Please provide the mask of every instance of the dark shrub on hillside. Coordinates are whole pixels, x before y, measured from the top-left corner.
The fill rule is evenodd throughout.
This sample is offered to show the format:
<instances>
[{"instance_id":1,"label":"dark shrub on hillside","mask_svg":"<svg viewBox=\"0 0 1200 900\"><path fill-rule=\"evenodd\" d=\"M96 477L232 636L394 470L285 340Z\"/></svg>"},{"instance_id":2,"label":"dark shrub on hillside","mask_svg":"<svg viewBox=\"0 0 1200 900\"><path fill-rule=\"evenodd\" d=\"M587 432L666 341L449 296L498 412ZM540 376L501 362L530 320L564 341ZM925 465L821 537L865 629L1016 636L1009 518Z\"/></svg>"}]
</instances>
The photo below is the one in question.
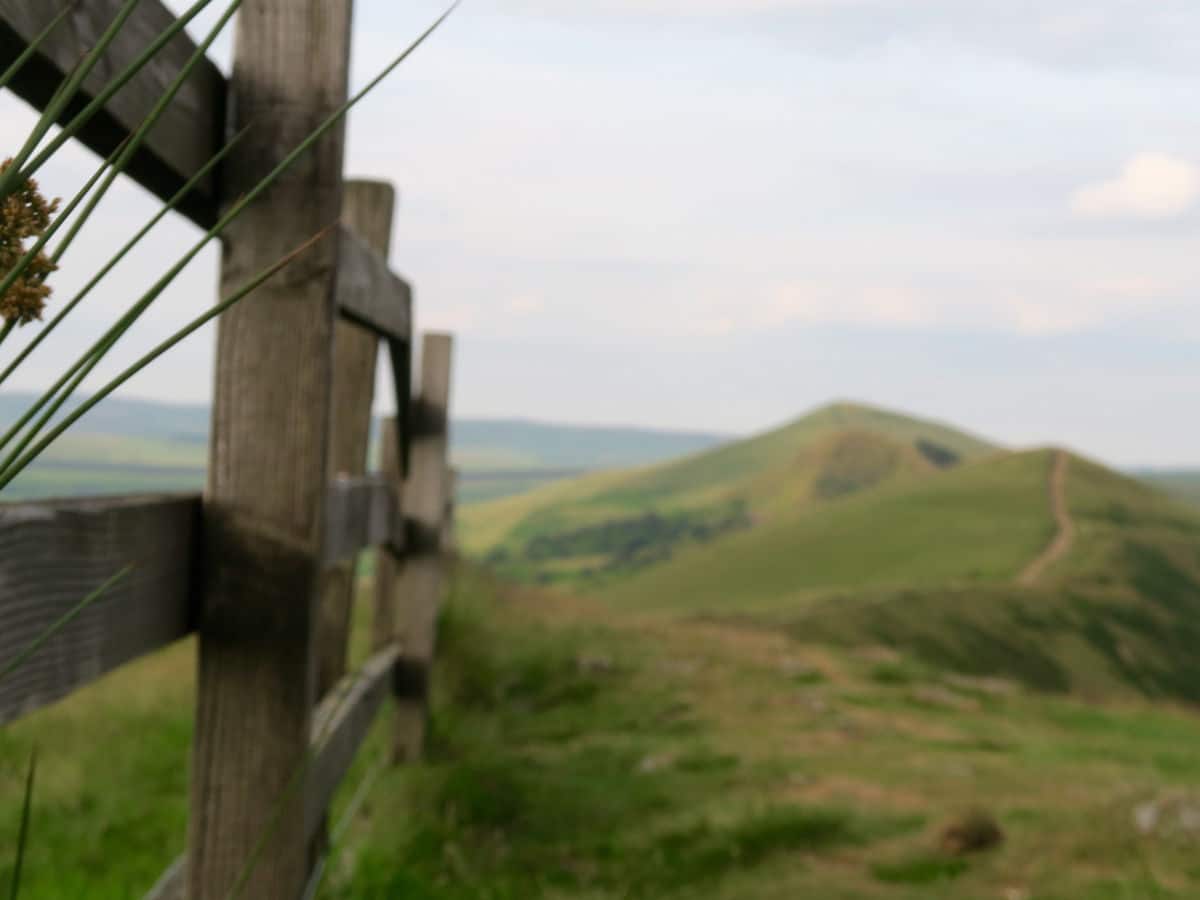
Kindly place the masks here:
<instances>
[{"instance_id":1,"label":"dark shrub on hillside","mask_svg":"<svg viewBox=\"0 0 1200 900\"><path fill-rule=\"evenodd\" d=\"M919 438L915 443L916 448L926 459L938 468L949 468L958 464L961 460L961 455L945 447L923 438Z\"/></svg>"}]
</instances>

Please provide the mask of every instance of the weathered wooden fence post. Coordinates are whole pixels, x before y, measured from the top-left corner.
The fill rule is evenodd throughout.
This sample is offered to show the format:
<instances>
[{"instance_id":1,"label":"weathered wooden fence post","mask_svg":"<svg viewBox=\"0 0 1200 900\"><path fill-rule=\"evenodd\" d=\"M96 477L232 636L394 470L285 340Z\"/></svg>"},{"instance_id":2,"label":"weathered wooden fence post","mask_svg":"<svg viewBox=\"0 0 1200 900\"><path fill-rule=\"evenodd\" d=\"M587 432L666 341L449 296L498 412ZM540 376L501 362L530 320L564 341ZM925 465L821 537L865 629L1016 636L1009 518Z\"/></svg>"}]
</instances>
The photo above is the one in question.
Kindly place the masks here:
<instances>
[{"instance_id":1,"label":"weathered wooden fence post","mask_svg":"<svg viewBox=\"0 0 1200 900\"><path fill-rule=\"evenodd\" d=\"M448 418L453 342L448 334L427 334L423 340L420 390L412 414L413 438L411 464L403 499L405 514L412 532L398 590L400 638L403 650L397 680L396 758L410 761L419 758L424 747L428 701L429 678L436 642L436 628L443 582L444 557L442 545L448 483Z\"/></svg>"},{"instance_id":2,"label":"weathered wooden fence post","mask_svg":"<svg viewBox=\"0 0 1200 900\"><path fill-rule=\"evenodd\" d=\"M379 341L379 335L353 322L342 320L335 327L334 373L331 443L331 473L333 477L357 477L365 474L369 446ZM356 559L335 563L325 574L318 627L318 696L323 697L346 672L349 633L355 586ZM343 223L385 261L389 258L396 191L385 182L355 180L346 183L343 201Z\"/></svg>"},{"instance_id":3,"label":"weathered wooden fence post","mask_svg":"<svg viewBox=\"0 0 1200 900\"><path fill-rule=\"evenodd\" d=\"M191 900L224 900L235 890L254 900L296 900L309 870L304 805L316 673L314 643L329 466L338 240L327 239L225 316L220 324L209 483L205 599L201 632L188 880ZM231 99L235 127L254 125L225 168L225 198L239 197L344 101L347 93L352 0L246 0L240 11ZM343 128L335 128L230 229L224 243L222 290L228 291L337 220L342 202Z\"/></svg>"},{"instance_id":4,"label":"weathered wooden fence post","mask_svg":"<svg viewBox=\"0 0 1200 900\"><path fill-rule=\"evenodd\" d=\"M379 335L357 323L341 319L335 326L330 472L333 478L353 478L365 475L371 430ZM350 558L331 563L322 576L320 607L317 622L317 698L324 698L346 674L358 559L357 553ZM358 180L344 184L342 223L386 262L390 251L395 192L388 183ZM314 858L326 851L328 840L327 825L323 823L311 849Z\"/></svg>"}]
</instances>

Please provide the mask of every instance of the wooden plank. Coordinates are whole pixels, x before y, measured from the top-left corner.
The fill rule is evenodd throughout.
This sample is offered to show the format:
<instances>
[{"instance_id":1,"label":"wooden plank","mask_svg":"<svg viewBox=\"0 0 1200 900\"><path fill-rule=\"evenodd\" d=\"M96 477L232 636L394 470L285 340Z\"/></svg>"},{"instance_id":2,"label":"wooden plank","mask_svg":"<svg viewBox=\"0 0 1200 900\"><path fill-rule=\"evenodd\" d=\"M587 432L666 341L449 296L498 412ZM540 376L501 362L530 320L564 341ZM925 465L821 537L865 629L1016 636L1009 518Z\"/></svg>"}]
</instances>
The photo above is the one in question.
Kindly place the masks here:
<instances>
[{"instance_id":1,"label":"wooden plank","mask_svg":"<svg viewBox=\"0 0 1200 900\"><path fill-rule=\"evenodd\" d=\"M444 560L440 547L446 510L448 483L448 428L453 342L448 334L428 334L423 341L419 407L423 421L423 434L413 437L411 470L404 492L405 510L411 532L417 533L419 546L412 548L401 574L400 640L405 654L401 669L410 673L409 688L397 697L396 758L411 762L422 754L425 738L428 698L428 672L433 663L443 581Z\"/></svg>"},{"instance_id":2,"label":"wooden plank","mask_svg":"<svg viewBox=\"0 0 1200 900\"><path fill-rule=\"evenodd\" d=\"M212 566L208 571L201 639L188 875L190 900L223 900L241 882L241 896L258 900L296 900L309 877L309 855L304 823L304 776L316 683L315 639L329 471L338 240L325 240L223 316L219 326L209 491ZM240 9L230 101L236 129L256 124L232 155L224 173L228 196L241 196L347 99L352 0L247 0ZM336 127L233 224L223 244L222 292L228 292L318 233L341 215L344 127Z\"/></svg>"},{"instance_id":3,"label":"wooden plank","mask_svg":"<svg viewBox=\"0 0 1200 900\"><path fill-rule=\"evenodd\" d=\"M336 790L344 778L392 686L400 651L398 646L392 645L376 653L358 673L343 680L324 700L314 716L313 731L313 758L305 810L306 831L311 838L316 834Z\"/></svg>"},{"instance_id":4,"label":"wooden plank","mask_svg":"<svg viewBox=\"0 0 1200 900\"><path fill-rule=\"evenodd\" d=\"M126 173L163 200L170 197L216 153L224 139L226 82L217 67L208 60L194 70L130 164ZM107 104L78 135L83 142L102 156L108 156L142 122L194 53L197 45L184 33L180 33ZM119 11L122 0L90 0L78 4L9 86L37 109L45 108L63 77L94 44ZM61 121L72 119L176 19L158 0L143 0L86 81L81 92ZM7 68L68 3L64 0L0 0L0 70ZM180 206L181 213L206 228L215 222L218 203L215 179L209 175Z\"/></svg>"},{"instance_id":5,"label":"wooden plank","mask_svg":"<svg viewBox=\"0 0 1200 900\"><path fill-rule=\"evenodd\" d=\"M406 532L399 492L391 482L379 476L357 478L341 477L331 485L327 508L327 528L323 559L329 565L353 558L356 553L369 548L389 545L397 552L403 549L406 539Z\"/></svg>"},{"instance_id":6,"label":"wooden plank","mask_svg":"<svg viewBox=\"0 0 1200 900\"><path fill-rule=\"evenodd\" d=\"M77 604L129 564L136 567L102 599L93 604L0 685L0 725L57 700L127 662L172 643L193 631L195 620L201 508L200 497L145 497L69 501L0 506L0 667L15 657Z\"/></svg>"},{"instance_id":7,"label":"wooden plank","mask_svg":"<svg viewBox=\"0 0 1200 900\"><path fill-rule=\"evenodd\" d=\"M339 229L340 267L337 285L338 304L342 317L391 340L408 341L411 337L411 324L412 290L408 283L390 271L385 259L349 229Z\"/></svg>"}]
</instances>

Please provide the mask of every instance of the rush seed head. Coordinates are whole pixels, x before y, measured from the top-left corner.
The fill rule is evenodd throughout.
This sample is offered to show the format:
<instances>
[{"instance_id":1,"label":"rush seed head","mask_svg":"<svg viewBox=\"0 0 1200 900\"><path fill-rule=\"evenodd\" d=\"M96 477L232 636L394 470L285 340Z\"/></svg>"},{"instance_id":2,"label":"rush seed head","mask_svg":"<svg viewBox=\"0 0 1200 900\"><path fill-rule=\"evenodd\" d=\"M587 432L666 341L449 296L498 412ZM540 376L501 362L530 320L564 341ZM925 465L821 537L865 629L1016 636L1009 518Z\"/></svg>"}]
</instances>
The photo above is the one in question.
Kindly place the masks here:
<instances>
[{"instance_id":1,"label":"rush seed head","mask_svg":"<svg viewBox=\"0 0 1200 900\"><path fill-rule=\"evenodd\" d=\"M30 179L0 201L0 279L7 279L22 262L31 241L35 241L45 233L59 204L59 200L49 201L41 194L36 181ZM52 290L46 280L57 267L44 252L38 252L23 268L18 276L0 299L0 317L6 322L21 325L40 319ZM11 159L0 163L0 174L4 173L13 163Z\"/></svg>"}]
</instances>

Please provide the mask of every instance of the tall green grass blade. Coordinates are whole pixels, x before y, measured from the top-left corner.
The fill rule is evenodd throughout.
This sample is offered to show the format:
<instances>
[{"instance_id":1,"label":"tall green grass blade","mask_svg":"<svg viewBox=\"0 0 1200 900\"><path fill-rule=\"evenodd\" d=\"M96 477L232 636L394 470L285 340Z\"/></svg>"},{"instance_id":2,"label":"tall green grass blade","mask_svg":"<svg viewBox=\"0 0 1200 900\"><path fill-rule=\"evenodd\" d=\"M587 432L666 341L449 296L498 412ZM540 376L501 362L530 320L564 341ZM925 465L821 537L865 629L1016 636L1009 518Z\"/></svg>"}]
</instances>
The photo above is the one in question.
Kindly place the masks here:
<instances>
[{"instance_id":1,"label":"tall green grass blade","mask_svg":"<svg viewBox=\"0 0 1200 900\"><path fill-rule=\"evenodd\" d=\"M51 21L44 30L35 37L17 58L0 76L0 90L5 89L11 81L32 58L41 46L74 9L79 4L79 0L71 0Z\"/></svg>"},{"instance_id":2,"label":"tall green grass blade","mask_svg":"<svg viewBox=\"0 0 1200 900\"><path fill-rule=\"evenodd\" d=\"M132 564L123 569L87 596L40 635L0 670L0 684L5 681L41 649L44 645L81 615L131 572L133 568Z\"/></svg>"},{"instance_id":3,"label":"tall green grass blade","mask_svg":"<svg viewBox=\"0 0 1200 900\"><path fill-rule=\"evenodd\" d=\"M102 267L92 277L88 282L33 339L0 374L0 386L4 383L37 348L61 323L150 232L161 221L183 201L187 196L244 138L252 126L248 126L237 134L192 176L186 184ZM74 373L81 363L76 363L51 391L56 392ZM16 428L18 432L49 398L44 398ZM12 431L0 440L1 448L11 439Z\"/></svg>"},{"instance_id":4,"label":"tall green grass blade","mask_svg":"<svg viewBox=\"0 0 1200 900\"><path fill-rule=\"evenodd\" d=\"M0 465L0 473L16 461L24 450L44 429L80 385L91 373L124 332L132 325L133 313L127 312L113 329L101 339L97 350L89 357L81 358L74 367L65 387L62 386L63 378L39 400L35 408L41 408L48 401L52 400L48 409L44 411L36 423L26 432ZM27 412L10 431L28 421L32 410Z\"/></svg>"},{"instance_id":5,"label":"tall green grass blade","mask_svg":"<svg viewBox=\"0 0 1200 900\"><path fill-rule=\"evenodd\" d=\"M140 0L126 0L117 15L82 61L68 77L51 102L42 113L21 149L14 158L13 164L0 179L0 198L7 197L30 177L33 172L21 172L26 162L42 141L76 95L83 82L94 68L135 10Z\"/></svg>"},{"instance_id":6,"label":"tall green grass blade","mask_svg":"<svg viewBox=\"0 0 1200 900\"><path fill-rule=\"evenodd\" d=\"M98 362L213 238L222 233L231 223L355 106L368 95L435 32L460 5L461 0L456 0L424 32L363 88L350 98L336 110L270 172L225 213L214 227L207 232L134 306L123 318L82 357L75 368L88 367L88 372ZM53 410L43 416L38 425L22 439L21 446L0 464L0 490L33 460L29 454L18 459L18 455L64 403L82 380L77 374L68 389L58 396ZM52 431L51 440L79 417L82 408ZM211 312L197 321L201 324L213 316ZM191 333L194 327L189 325L180 339ZM43 440L36 446L44 449L48 444ZM12 436L7 436L0 446L4 446ZM68 379L60 379L59 388Z\"/></svg>"},{"instance_id":7,"label":"tall green grass blade","mask_svg":"<svg viewBox=\"0 0 1200 900\"><path fill-rule=\"evenodd\" d=\"M329 234L334 226L330 226L247 282L235 292L162 342L114 378L65 418L20 459L12 462L6 461L0 477L0 491L6 486L59 436L100 402L180 342L244 298ZM115 336L110 343L115 343Z\"/></svg>"},{"instance_id":8,"label":"tall green grass blade","mask_svg":"<svg viewBox=\"0 0 1200 900\"><path fill-rule=\"evenodd\" d=\"M26 167L21 173L23 180L31 177L67 142L72 139L91 119L107 105L108 101L130 81L171 40L177 35L202 11L214 0L198 0L195 4L173 21L171 25L146 47L138 57L121 73L106 85L88 105L68 123ZM0 196L4 196L3 185L0 183Z\"/></svg>"},{"instance_id":9,"label":"tall green grass blade","mask_svg":"<svg viewBox=\"0 0 1200 900\"><path fill-rule=\"evenodd\" d=\"M31 755L25 786L21 819L11 884L10 900L17 900L20 892L20 884L28 842L32 816L32 807L37 764L37 752L36 745Z\"/></svg>"},{"instance_id":10,"label":"tall green grass blade","mask_svg":"<svg viewBox=\"0 0 1200 900\"><path fill-rule=\"evenodd\" d=\"M22 257L14 268L0 283L0 297L7 291L56 232L70 217L74 210L89 193L114 159L110 157L99 168L47 230ZM45 395L32 410L28 412L0 438L0 448L4 447L28 422L49 398ZM6 329L0 337L1 343L16 323L6 323ZM61 386L61 380L51 391L56 392ZM121 147L113 155L121 154ZM15 362L9 370L17 368Z\"/></svg>"},{"instance_id":11,"label":"tall green grass blade","mask_svg":"<svg viewBox=\"0 0 1200 900\"><path fill-rule=\"evenodd\" d=\"M188 256L180 266L157 284L142 300L126 313L61 375L57 381L0 437L0 449L6 448L39 412L41 417L0 465L0 471L12 463L54 416L105 355L191 260ZM156 224L214 167L220 162L249 131L248 126L238 134L201 169L125 246L119 253L97 272L84 288L18 356L0 375L0 385L12 374L29 355ZM47 404L52 406L42 413Z\"/></svg>"},{"instance_id":12,"label":"tall green grass blade","mask_svg":"<svg viewBox=\"0 0 1200 900\"><path fill-rule=\"evenodd\" d=\"M124 170L142 145L146 137L179 92L196 67L207 59L207 52L235 14L244 0L231 0L230 5L211 29L168 88L161 96L135 132L131 135L105 181L95 193L68 233L64 237L51 256L52 262L59 262L115 181Z\"/></svg>"}]
</instances>

